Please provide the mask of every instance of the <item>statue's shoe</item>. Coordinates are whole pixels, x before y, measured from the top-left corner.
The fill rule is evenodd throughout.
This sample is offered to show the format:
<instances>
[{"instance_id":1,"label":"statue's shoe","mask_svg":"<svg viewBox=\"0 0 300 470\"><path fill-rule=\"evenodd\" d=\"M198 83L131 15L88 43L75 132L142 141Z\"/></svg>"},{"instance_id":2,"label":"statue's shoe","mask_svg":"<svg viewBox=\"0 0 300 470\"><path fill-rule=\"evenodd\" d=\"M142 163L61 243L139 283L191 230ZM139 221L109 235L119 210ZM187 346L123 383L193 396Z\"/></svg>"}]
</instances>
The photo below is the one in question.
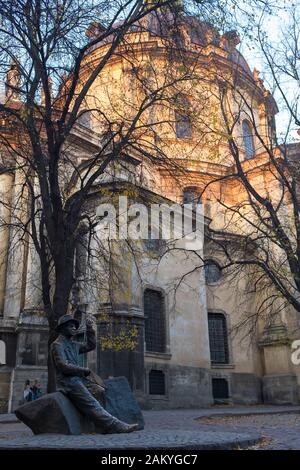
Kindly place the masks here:
<instances>
[{"instance_id":1,"label":"statue's shoe","mask_svg":"<svg viewBox=\"0 0 300 470\"><path fill-rule=\"evenodd\" d=\"M138 425L137 423L133 424L129 424L121 422L115 424L105 432L113 434L116 433L130 433L138 430Z\"/></svg>"}]
</instances>

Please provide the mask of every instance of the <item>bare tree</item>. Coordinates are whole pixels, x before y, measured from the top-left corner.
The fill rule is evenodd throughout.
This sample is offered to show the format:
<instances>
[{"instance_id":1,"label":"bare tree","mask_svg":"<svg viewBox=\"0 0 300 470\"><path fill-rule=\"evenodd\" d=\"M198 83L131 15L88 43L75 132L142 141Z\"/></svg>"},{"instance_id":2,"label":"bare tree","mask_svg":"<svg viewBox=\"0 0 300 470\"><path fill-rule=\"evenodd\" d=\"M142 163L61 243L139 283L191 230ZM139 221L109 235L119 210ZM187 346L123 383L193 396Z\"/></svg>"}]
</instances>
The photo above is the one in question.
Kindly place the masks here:
<instances>
[{"instance_id":1,"label":"bare tree","mask_svg":"<svg viewBox=\"0 0 300 470\"><path fill-rule=\"evenodd\" d=\"M216 102L219 114L218 125L212 124L211 120L206 122L207 133L214 136L226 148L221 159L218 174L203 183L201 188L203 200L209 192L217 211L218 223L212 223L207 234L209 243L223 253L222 271L238 277L247 274L250 280L249 291L257 300L257 309L253 318L243 318L243 323L255 324L260 316L270 323L288 305L300 313L300 264L299 147L296 130L299 126L299 8L294 6L279 8L283 19L283 26L278 26L278 42L268 36L268 22L263 14L252 26L257 39L255 45L264 66L264 77L272 93L266 87L257 70L252 73L242 61L232 65L231 70L218 68L210 94ZM278 121L280 133L276 134L275 117L280 110ZM201 266L205 264L202 259Z\"/></svg>"},{"instance_id":2,"label":"bare tree","mask_svg":"<svg viewBox=\"0 0 300 470\"><path fill-rule=\"evenodd\" d=\"M74 283L74 262L76 253L83 239L90 240L95 226L95 219L90 217L88 209L91 194L104 173L112 168L112 163L127 165L120 157L134 155L138 159L155 160L167 168L169 164L157 138L159 126L164 123L166 118L151 119L151 109L156 106L169 107L180 83L193 79L193 68L184 63L178 42L176 19L183 6L180 2L163 0L151 1L104 1L14 0L10 2L0 2L0 48L1 78L5 85L5 92L0 106L1 122L2 173L15 175L14 194L3 198L3 207L11 212L11 219L2 218L2 227L9 227L11 232L11 250L15 242L17 252L21 244L33 244L40 262L43 306L49 323L49 345L54 339L58 318L67 312ZM163 39L170 49L169 58L177 63L176 68L168 66L163 70L151 70L151 64L136 64L133 46L127 38L127 33L133 31L144 32L147 25L143 19L152 14L157 22L173 17L171 33ZM122 112L118 95L108 104L95 101L91 106L91 88L113 58L124 56L139 87L139 100L122 97ZM98 134L86 131L86 138L90 143L86 158L80 162L74 156L74 149L83 124L92 116L98 123ZM185 7L203 19L209 18L212 1L186 2ZM226 2L214 2L219 19L226 13ZM90 61L91 52L103 44L102 54ZM50 367L49 390L53 389L54 383ZM167 30L168 24L161 28Z\"/></svg>"}]
</instances>

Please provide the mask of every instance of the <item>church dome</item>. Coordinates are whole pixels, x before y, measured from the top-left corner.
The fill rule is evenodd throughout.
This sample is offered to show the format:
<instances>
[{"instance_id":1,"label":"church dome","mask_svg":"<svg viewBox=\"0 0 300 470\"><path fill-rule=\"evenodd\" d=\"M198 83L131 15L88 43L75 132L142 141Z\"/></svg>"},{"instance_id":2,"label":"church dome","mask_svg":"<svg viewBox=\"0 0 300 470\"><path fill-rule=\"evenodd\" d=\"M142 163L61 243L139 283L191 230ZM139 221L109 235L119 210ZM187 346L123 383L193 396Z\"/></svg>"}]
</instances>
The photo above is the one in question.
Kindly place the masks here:
<instances>
[{"instance_id":1,"label":"church dome","mask_svg":"<svg viewBox=\"0 0 300 470\"><path fill-rule=\"evenodd\" d=\"M253 80L253 75L247 61L236 47L241 42L236 31L229 31L221 35L219 31L210 23L200 20L194 16L188 15L180 15L176 16L171 13L152 12L131 26L127 34L134 33L147 33L149 38L159 37L163 39L169 39L173 40L178 48L189 50L189 48L198 46L202 48L213 46L227 52L227 59L241 68ZM100 23L93 23L86 32L87 36L94 41L99 36L105 32L105 28ZM101 40L90 48L90 52L112 41L112 34L103 40ZM117 22L116 27L120 26L123 22Z\"/></svg>"}]
</instances>

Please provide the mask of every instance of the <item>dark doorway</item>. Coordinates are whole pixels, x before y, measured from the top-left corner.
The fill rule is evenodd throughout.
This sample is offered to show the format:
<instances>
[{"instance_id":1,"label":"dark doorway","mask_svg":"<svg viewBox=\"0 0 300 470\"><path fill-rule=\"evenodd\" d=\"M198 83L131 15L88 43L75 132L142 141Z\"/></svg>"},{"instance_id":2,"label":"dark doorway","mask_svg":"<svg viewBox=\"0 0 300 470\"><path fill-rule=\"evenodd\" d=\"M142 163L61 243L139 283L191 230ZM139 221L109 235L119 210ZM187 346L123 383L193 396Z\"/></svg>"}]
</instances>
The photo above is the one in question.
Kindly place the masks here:
<instances>
[{"instance_id":1,"label":"dark doorway","mask_svg":"<svg viewBox=\"0 0 300 470\"><path fill-rule=\"evenodd\" d=\"M212 381L212 390L213 396L215 403L217 403L228 402L229 396L229 392L228 381L224 378L213 378Z\"/></svg>"}]
</instances>

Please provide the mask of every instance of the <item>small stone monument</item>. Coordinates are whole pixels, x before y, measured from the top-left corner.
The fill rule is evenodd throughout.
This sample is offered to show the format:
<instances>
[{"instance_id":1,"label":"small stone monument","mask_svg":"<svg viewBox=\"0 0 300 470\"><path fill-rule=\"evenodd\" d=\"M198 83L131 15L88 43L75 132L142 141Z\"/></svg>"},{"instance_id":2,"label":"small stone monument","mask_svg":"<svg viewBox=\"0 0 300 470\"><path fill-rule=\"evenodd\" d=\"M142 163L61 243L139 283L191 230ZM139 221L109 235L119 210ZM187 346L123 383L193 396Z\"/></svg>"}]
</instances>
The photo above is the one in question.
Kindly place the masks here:
<instances>
[{"instance_id":1,"label":"small stone monument","mask_svg":"<svg viewBox=\"0 0 300 470\"><path fill-rule=\"evenodd\" d=\"M51 353L56 372L56 378L58 389L56 393L48 394L34 401L23 405L15 411L17 417L32 429L35 434L44 433L79 434L83 432L116 433L129 433L143 428L144 424L142 415L138 405L133 396L126 378L109 379L104 384L105 388L98 384L89 368L79 366L79 354L86 353L96 348L96 340L92 322L86 322L86 342L73 341L80 323L72 315L64 315L59 319L57 330L59 334L57 338L51 345ZM103 400L108 404L103 406ZM105 391L105 400L102 399Z\"/></svg>"}]
</instances>

